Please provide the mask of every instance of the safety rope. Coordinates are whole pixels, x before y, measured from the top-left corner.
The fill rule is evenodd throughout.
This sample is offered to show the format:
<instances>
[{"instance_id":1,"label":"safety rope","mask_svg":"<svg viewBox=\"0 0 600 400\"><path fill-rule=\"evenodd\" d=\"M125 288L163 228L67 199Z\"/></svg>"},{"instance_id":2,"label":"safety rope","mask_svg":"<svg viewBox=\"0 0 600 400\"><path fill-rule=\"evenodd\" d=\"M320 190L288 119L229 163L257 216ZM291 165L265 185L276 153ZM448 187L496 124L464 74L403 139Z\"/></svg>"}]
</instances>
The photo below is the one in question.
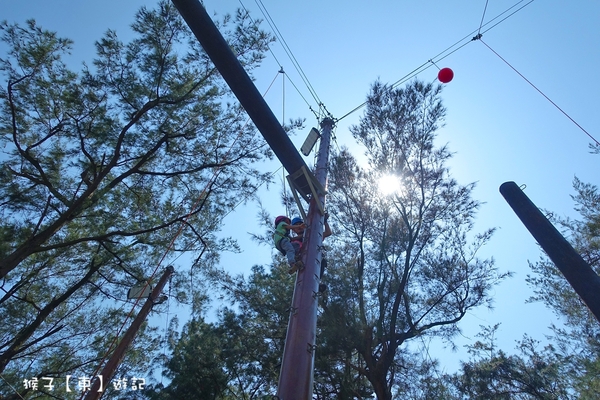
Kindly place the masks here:
<instances>
[{"instance_id":1,"label":"safety rope","mask_svg":"<svg viewBox=\"0 0 600 400\"><path fill-rule=\"evenodd\" d=\"M282 66L279 72L283 74L282 85L282 127L286 126L285 125L285 75L286 75L283 69L283 67ZM284 202L286 209L286 215L290 215L288 213L289 211L287 205L286 192L287 194L286 187L286 177L285 179L286 172L284 169L282 172L283 194L284 198ZM282 166L282 170L283 168L283 164L281 164Z\"/></svg>"},{"instance_id":2,"label":"safety rope","mask_svg":"<svg viewBox=\"0 0 600 400\"><path fill-rule=\"evenodd\" d=\"M166 318L164 339L163 350L163 356L166 360L166 350L168 339L168 332L170 312L171 293L172 285L172 275L169 279L169 286L167 298L167 303ZM163 384L164 373L163 375L161 372L161 384ZM192 285L193 289L194 285Z\"/></svg>"}]
</instances>

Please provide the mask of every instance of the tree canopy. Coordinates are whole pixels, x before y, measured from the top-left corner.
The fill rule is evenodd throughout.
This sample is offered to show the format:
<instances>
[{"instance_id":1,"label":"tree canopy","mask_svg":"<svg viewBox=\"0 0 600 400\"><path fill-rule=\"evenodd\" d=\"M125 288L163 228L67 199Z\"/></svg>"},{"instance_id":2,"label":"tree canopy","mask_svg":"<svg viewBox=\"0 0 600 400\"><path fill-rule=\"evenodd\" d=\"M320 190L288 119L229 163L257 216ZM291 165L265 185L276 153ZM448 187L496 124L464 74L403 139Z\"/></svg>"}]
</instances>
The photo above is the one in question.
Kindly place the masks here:
<instances>
[{"instance_id":1,"label":"tree canopy","mask_svg":"<svg viewBox=\"0 0 600 400\"><path fill-rule=\"evenodd\" d=\"M468 310L491 303L490 289L509 274L498 272L491 259L478 259L477 252L491 237L492 229L477 235L471 231L479 204L471 195L474 184L462 185L452 178L446 164L451 155L447 147L436 143L437 132L445 113L440 97L441 87L415 81L403 88L393 89L375 82L369 95L365 114L351 131L367 153L368 164L362 168L347 148L335 153L330 166L328 208L335 235L326 240L328 266L325 272L328 291L319 294L321 307L317 329L314 397L320 399L393 398L446 392L429 370L435 363L422 357L409 344L411 340L428 335L450 340L460 331L458 324ZM232 302L239 310L233 308L220 315L218 327L225 327L233 312L237 313L241 325L257 334L260 339L250 346L265 349L254 356L254 370L244 367L246 387L255 379L264 378L264 394L276 384L271 368L265 370L264 365L275 365L274 361L266 363L264 356L273 354L273 346L282 351L292 287L284 290L281 283L291 286L290 280L281 275L283 259L275 259L268 272L256 267L247 280L242 277L221 279L227 274L216 274ZM377 181L388 173L401 183L401 190L388 195L379 192ZM260 218L269 231L273 219L262 212ZM246 364L245 358L238 356L241 364L221 369L230 372ZM234 337L236 330L230 325L222 337ZM268 235L256 234L258 241L268 242ZM221 398L229 398L224 394L238 383L232 380ZM244 391L248 399L259 392ZM250 378L257 369L263 373Z\"/></svg>"},{"instance_id":2,"label":"tree canopy","mask_svg":"<svg viewBox=\"0 0 600 400\"><path fill-rule=\"evenodd\" d=\"M479 204L471 195L474 184L461 185L452 178L446 164L451 155L447 147L436 143L437 131L443 122L445 111L440 98L441 87L415 81L402 88L394 89L376 82L367 98L367 108L358 125L351 128L352 135L364 146L369 166L363 169L348 151L342 150L333 161L331 168L330 191L330 211L337 223L338 243L330 262L333 280L344 277L340 284L344 291L338 294L332 289L322 317L324 325L331 323L331 329L341 330L356 356L343 360L358 373L368 379L378 399L390 399L401 396L407 383L402 371L415 363L406 345L412 339L427 334L449 339L459 331L458 323L470 308L491 304L490 289L507 275L498 272L491 259L481 259L476 256L477 250L490 239L493 229L476 235L471 231ZM401 184L396 192L386 195L378 189L378 179L390 174Z\"/></svg>"},{"instance_id":3,"label":"tree canopy","mask_svg":"<svg viewBox=\"0 0 600 400\"><path fill-rule=\"evenodd\" d=\"M271 154L239 107L227 103L231 93L171 3L163 0L153 9L142 7L132 23L133 39L125 44L111 29L96 43L96 58L75 72L63 60L74 43L29 21L23 26L3 22L0 26L1 38L9 50L0 60L2 83L0 91L0 135L3 152L0 162L0 313L5 317L0 332L0 370L6 383L23 390L23 378L46 376L62 378L67 374L92 375L131 308L125 296L131 285L153 281L162 262L184 251L191 255L192 264L176 268L181 275L191 268L214 262L223 248L235 249L235 242L217 240L214 233L220 229L220 218L242 199L251 195L266 177L253 168L255 163ZM251 69L260 63L271 37L244 13L224 17L221 27L245 68ZM158 337L147 328L121 368L146 368ZM177 284L174 291L179 301L192 302L184 287ZM2 384L3 395L16 394Z\"/></svg>"},{"instance_id":4,"label":"tree canopy","mask_svg":"<svg viewBox=\"0 0 600 400\"><path fill-rule=\"evenodd\" d=\"M191 316L180 331L174 322L163 340L156 327L145 324L118 370L119 377L161 369L166 382L149 382L147 389L135 394L110 392L107 396L164 400L185 398L228 399L263 399L275 394L292 298L294 277L288 275L285 261L276 251L269 266L253 265L249 276L232 276L216 268L220 252L238 248L234 240L217 238L223 216L270 178L256 164L272 154L239 107L229 103L230 91L171 3L163 0L153 9L142 7L132 22L133 39L125 43L110 29L96 43L96 58L76 71L64 60L74 43L29 21L25 26L1 22L0 37L9 50L0 59L0 143L0 314L0 395L4 398L68 397L62 385L53 392L24 385L23 379L92 375L113 347L117 333L136 308L125 296L130 286L152 284L165 263L185 253L190 261L177 266L170 288L175 300L192 306ZM465 314L476 307L492 307L492 288L511 274L498 270L492 258L480 258L478 251L491 239L495 229L474 232L480 202L473 198L474 183L458 183L447 166L452 154L439 135L446 113L441 98L442 86L414 81L399 89L375 82L368 93L365 112L350 131L367 156L364 163L345 146L334 153L330 164L327 206L334 235L325 242L327 290L315 294L320 303L315 356L314 399L515 399L599 398L600 394L600 326L545 255L531 265L530 283L535 289L534 301L542 301L564 320L546 346L526 335L513 356L495 345L497 326L482 328L481 339L469 347L470 357L455 374L440 373L438 361L419 354L419 340L434 338L452 343ZM596 186L575 180L575 201L581 220L556 218L556 222L587 261L599 272L600 195ZM223 18L219 26L247 71L259 65L272 38L243 12ZM224 302L211 320L203 313L209 302L196 279L201 273ZM259 242L270 243L272 218L263 211L259 216L267 230L254 236ZM381 191L381 179L399 184L392 192ZM159 349L166 344L169 353L161 355ZM286 207L295 207L286 196Z\"/></svg>"}]
</instances>

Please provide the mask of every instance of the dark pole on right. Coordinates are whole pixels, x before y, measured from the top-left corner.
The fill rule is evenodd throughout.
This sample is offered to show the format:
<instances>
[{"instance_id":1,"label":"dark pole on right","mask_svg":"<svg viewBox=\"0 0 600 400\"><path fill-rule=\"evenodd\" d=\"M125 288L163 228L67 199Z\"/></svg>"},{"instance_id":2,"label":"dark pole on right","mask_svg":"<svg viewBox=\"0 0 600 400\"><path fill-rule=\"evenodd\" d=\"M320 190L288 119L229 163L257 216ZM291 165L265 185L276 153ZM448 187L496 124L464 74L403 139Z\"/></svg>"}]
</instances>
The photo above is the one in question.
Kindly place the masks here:
<instances>
[{"instance_id":1,"label":"dark pole on right","mask_svg":"<svg viewBox=\"0 0 600 400\"><path fill-rule=\"evenodd\" d=\"M569 243L518 186L515 182L505 182L500 187L500 192L526 227L564 276L576 292L600 323L600 278L591 267L574 249Z\"/></svg>"}]
</instances>

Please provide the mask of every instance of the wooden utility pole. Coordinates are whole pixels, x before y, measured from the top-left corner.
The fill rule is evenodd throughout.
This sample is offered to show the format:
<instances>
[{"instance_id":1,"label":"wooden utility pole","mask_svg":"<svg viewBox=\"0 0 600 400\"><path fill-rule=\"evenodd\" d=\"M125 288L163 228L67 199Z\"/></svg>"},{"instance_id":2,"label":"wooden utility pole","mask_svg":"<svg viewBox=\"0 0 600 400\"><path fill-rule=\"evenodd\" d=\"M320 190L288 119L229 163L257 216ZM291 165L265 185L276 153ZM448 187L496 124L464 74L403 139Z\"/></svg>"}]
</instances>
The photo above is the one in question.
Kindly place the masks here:
<instances>
[{"instance_id":1,"label":"wooden utility pole","mask_svg":"<svg viewBox=\"0 0 600 400\"><path fill-rule=\"evenodd\" d=\"M569 243L535 205L514 182L505 182L500 187L500 192L526 227L544 250L548 256L561 272L576 292L600 322L600 278L590 266L573 248Z\"/></svg>"},{"instance_id":2,"label":"wooden utility pole","mask_svg":"<svg viewBox=\"0 0 600 400\"><path fill-rule=\"evenodd\" d=\"M316 341L316 324L317 320L318 292L320 277L320 267L322 259L322 247L324 227L324 219L325 193L319 193L319 196L312 198L310 203L306 222L307 228L304 235L302 260L305 267L297 273L281 369L277 394L280 400L307 400L312 399L313 387L313 376ZM321 122L321 138L315 174L317 181L326 189L331 132L333 125L333 119L327 118Z\"/></svg>"},{"instance_id":3,"label":"wooden utility pole","mask_svg":"<svg viewBox=\"0 0 600 400\"><path fill-rule=\"evenodd\" d=\"M198 0L171 0L215 66L270 147L289 174L293 174L307 167L305 162L278 120L229 46L202 5ZM302 174L297 177L295 184L298 191L306 198L311 194L310 185L306 175Z\"/></svg>"},{"instance_id":4,"label":"wooden utility pole","mask_svg":"<svg viewBox=\"0 0 600 400\"><path fill-rule=\"evenodd\" d=\"M283 357L278 394L279 400L291 400L295 399L310 400L312 396L314 355L316 333L317 297L320 274L321 250L324 227L324 214L325 188L331 132L334 120L327 118L321 122L322 134L315 176L310 170L257 89L202 5L198 0L171 0L216 67L288 173L294 188L309 204L309 212L307 218L307 228L304 241L306 250L303 257L305 268L298 273L292 303L292 309Z\"/></svg>"},{"instance_id":5,"label":"wooden utility pole","mask_svg":"<svg viewBox=\"0 0 600 400\"><path fill-rule=\"evenodd\" d=\"M129 347L136 335L139 329L159 297L166 283L175 270L172 266L168 266L136 317L102 370L99 376L95 378L91 387L85 396L85 400L96 400L102 397L118 366L122 360L126 351Z\"/></svg>"}]
</instances>

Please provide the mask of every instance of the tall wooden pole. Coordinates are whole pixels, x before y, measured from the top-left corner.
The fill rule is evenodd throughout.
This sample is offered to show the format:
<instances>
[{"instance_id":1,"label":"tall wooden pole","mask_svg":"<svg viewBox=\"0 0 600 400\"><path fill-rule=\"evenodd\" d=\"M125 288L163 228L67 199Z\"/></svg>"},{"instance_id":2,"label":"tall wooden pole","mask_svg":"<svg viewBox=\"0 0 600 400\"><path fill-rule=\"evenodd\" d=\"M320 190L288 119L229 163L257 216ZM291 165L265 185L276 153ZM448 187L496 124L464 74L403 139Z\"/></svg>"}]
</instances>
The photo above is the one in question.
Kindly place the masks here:
<instances>
[{"instance_id":1,"label":"tall wooden pole","mask_svg":"<svg viewBox=\"0 0 600 400\"><path fill-rule=\"evenodd\" d=\"M324 227L324 216L320 211L317 200L324 209L325 201L325 193L321 193L318 197L311 200L306 222L307 226L303 246L305 250L302 256L304 267L297 274L281 369L277 394L280 400L312 400L313 386L313 377L316 337L317 308L318 302L318 289L320 278L320 265L322 258L322 246ZM327 118L321 122L321 139L317 161L315 175L319 183L326 188L331 132L333 125L333 120Z\"/></svg>"},{"instance_id":2,"label":"tall wooden pole","mask_svg":"<svg viewBox=\"0 0 600 400\"><path fill-rule=\"evenodd\" d=\"M268 144L289 174L293 174L306 166L302 157L269 107L230 47L217 28L201 3L197 0L171 0L215 66ZM308 180L302 174L295 183L298 190L304 195L311 195Z\"/></svg>"},{"instance_id":3,"label":"tall wooden pole","mask_svg":"<svg viewBox=\"0 0 600 400\"><path fill-rule=\"evenodd\" d=\"M306 250L303 256L305 268L298 273L292 304L292 309L282 364L278 393L279 399L284 400L300 399L307 400L312 398L314 350L316 334L317 298L320 270L322 237L324 229L324 215L320 212L319 205L324 208L325 194L313 195L313 179L301 156L262 97L199 1L195 0L172 0L187 24L269 145L290 175L298 176L294 179L295 188L306 198L311 198L304 241ZM327 117L322 123L321 141L315 179L325 188L331 131L333 125L333 120ZM297 175L300 170L305 172Z\"/></svg>"},{"instance_id":4,"label":"tall wooden pole","mask_svg":"<svg viewBox=\"0 0 600 400\"><path fill-rule=\"evenodd\" d=\"M576 292L600 322L600 278L590 266L573 248L569 243L535 205L514 182L505 182L500 187L500 192L526 227L544 250L548 256L561 272Z\"/></svg>"},{"instance_id":5,"label":"tall wooden pole","mask_svg":"<svg viewBox=\"0 0 600 400\"><path fill-rule=\"evenodd\" d=\"M128 349L142 324L145 320L162 291L169 278L173 273L174 269L172 266L168 266L156 286L151 293L138 314L126 332L115 350L98 377L95 378L91 387L85 396L85 400L96 400L101 398L104 393L116 370L123 358L126 350ZM102 391L100 391L102 385Z\"/></svg>"}]
</instances>

